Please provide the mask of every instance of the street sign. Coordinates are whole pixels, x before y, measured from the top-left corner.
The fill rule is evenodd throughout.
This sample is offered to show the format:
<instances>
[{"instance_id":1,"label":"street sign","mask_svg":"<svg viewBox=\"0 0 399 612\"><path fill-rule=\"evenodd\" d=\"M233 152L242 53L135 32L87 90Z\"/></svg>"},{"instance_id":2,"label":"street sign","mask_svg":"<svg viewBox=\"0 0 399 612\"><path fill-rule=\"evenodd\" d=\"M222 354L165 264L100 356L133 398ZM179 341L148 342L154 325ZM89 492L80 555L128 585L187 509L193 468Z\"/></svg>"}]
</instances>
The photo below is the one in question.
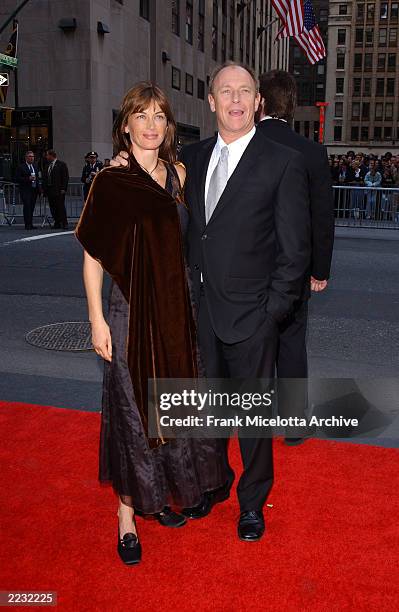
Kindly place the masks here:
<instances>
[{"instance_id":1,"label":"street sign","mask_svg":"<svg viewBox=\"0 0 399 612\"><path fill-rule=\"evenodd\" d=\"M10 56L6 54L0 53L0 64L8 65L9 66L13 67L17 67L18 61L18 59Z\"/></svg>"},{"instance_id":2,"label":"street sign","mask_svg":"<svg viewBox=\"0 0 399 612\"><path fill-rule=\"evenodd\" d=\"M9 84L9 77L8 73L0 73L0 86L8 86Z\"/></svg>"}]
</instances>

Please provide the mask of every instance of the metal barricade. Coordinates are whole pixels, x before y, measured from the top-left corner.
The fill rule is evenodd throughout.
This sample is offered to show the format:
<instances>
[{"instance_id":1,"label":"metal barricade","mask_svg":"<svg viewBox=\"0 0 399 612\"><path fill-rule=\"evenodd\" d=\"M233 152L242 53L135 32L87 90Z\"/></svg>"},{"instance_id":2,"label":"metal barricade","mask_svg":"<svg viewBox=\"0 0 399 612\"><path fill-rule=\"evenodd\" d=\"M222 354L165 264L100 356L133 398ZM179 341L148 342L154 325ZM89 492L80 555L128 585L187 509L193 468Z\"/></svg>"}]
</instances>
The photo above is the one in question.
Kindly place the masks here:
<instances>
[{"instance_id":1,"label":"metal barricade","mask_svg":"<svg viewBox=\"0 0 399 612\"><path fill-rule=\"evenodd\" d=\"M341 185L334 185L334 202L336 225L341 226L362 227L395 229L399 229L399 188L390 188Z\"/></svg>"},{"instance_id":2,"label":"metal barricade","mask_svg":"<svg viewBox=\"0 0 399 612\"><path fill-rule=\"evenodd\" d=\"M4 225L6 224L11 225L15 222L15 218L17 214L17 197L18 193L16 184L11 182L5 181L0 181L0 225Z\"/></svg>"},{"instance_id":3,"label":"metal barricade","mask_svg":"<svg viewBox=\"0 0 399 612\"><path fill-rule=\"evenodd\" d=\"M7 182L0 182L0 225L6 224L10 225L23 222L23 205L19 193L19 187L17 183ZM68 186L65 202L67 217L72 222L79 219L83 206L83 197L82 182L71 182ZM34 213L34 219L43 226L52 224L52 218L48 203L48 199L43 194L39 194L36 203Z\"/></svg>"}]
</instances>

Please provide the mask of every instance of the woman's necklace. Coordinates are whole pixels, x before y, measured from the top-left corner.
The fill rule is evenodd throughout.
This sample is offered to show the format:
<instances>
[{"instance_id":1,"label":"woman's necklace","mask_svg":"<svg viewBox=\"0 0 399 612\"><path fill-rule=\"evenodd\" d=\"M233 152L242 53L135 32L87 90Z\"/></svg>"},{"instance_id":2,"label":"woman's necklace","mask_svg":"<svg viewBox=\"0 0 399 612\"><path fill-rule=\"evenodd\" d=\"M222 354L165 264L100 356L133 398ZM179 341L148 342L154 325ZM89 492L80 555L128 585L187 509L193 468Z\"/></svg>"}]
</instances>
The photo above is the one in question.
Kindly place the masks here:
<instances>
[{"instance_id":1,"label":"woman's necklace","mask_svg":"<svg viewBox=\"0 0 399 612\"><path fill-rule=\"evenodd\" d=\"M156 177L153 176L153 173L157 170L159 163L159 158L156 165L152 171L147 170L147 169L138 162L141 168L148 174L149 174L152 179L159 184L159 182Z\"/></svg>"}]
</instances>

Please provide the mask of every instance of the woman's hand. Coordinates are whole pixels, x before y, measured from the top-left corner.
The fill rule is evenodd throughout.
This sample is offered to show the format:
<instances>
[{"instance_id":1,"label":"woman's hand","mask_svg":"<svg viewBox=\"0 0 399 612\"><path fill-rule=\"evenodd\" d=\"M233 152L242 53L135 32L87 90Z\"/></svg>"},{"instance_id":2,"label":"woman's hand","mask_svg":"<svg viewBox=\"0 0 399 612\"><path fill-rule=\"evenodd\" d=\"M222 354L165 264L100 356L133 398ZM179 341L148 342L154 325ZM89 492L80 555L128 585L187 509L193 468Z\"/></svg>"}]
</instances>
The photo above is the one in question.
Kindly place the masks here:
<instances>
[{"instance_id":1,"label":"woman's hand","mask_svg":"<svg viewBox=\"0 0 399 612\"><path fill-rule=\"evenodd\" d=\"M100 319L102 320L97 320L91 323L92 335L92 342L95 352L104 359L109 362L113 361L112 360L112 343L110 329L108 325L104 319Z\"/></svg>"}]
</instances>

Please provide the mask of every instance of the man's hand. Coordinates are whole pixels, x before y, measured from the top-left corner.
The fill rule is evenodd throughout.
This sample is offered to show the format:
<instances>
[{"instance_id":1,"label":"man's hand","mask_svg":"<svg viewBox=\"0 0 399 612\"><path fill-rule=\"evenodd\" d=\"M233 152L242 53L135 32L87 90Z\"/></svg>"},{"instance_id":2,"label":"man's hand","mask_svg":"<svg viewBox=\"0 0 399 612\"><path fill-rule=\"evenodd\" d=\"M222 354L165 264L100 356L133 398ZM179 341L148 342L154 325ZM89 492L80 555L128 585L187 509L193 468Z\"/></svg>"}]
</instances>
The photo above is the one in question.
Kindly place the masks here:
<instances>
[{"instance_id":1,"label":"man's hand","mask_svg":"<svg viewBox=\"0 0 399 612\"><path fill-rule=\"evenodd\" d=\"M311 290L315 292L320 292L326 289L328 282L327 280L318 280L311 276Z\"/></svg>"},{"instance_id":2,"label":"man's hand","mask_svg":"<svg viewBox=\"0 0 399 612\"><path fill-rule=\"evenodd\" d=\"M110 165L116 167L126 167L128 166L128 162L129 154L125 151L120 151L118 155L110 161Z\"/></svg>"},{"instance_id":3,"label":"man's hand","mask_svg":"<svg viewBox=\"0 0 399 612\"><path fill-rule=\"evenodd\" d=\"M66 190L60 190L60 194L63 195L67 194L66 193Z\"/></svg>"}]
</instances>

